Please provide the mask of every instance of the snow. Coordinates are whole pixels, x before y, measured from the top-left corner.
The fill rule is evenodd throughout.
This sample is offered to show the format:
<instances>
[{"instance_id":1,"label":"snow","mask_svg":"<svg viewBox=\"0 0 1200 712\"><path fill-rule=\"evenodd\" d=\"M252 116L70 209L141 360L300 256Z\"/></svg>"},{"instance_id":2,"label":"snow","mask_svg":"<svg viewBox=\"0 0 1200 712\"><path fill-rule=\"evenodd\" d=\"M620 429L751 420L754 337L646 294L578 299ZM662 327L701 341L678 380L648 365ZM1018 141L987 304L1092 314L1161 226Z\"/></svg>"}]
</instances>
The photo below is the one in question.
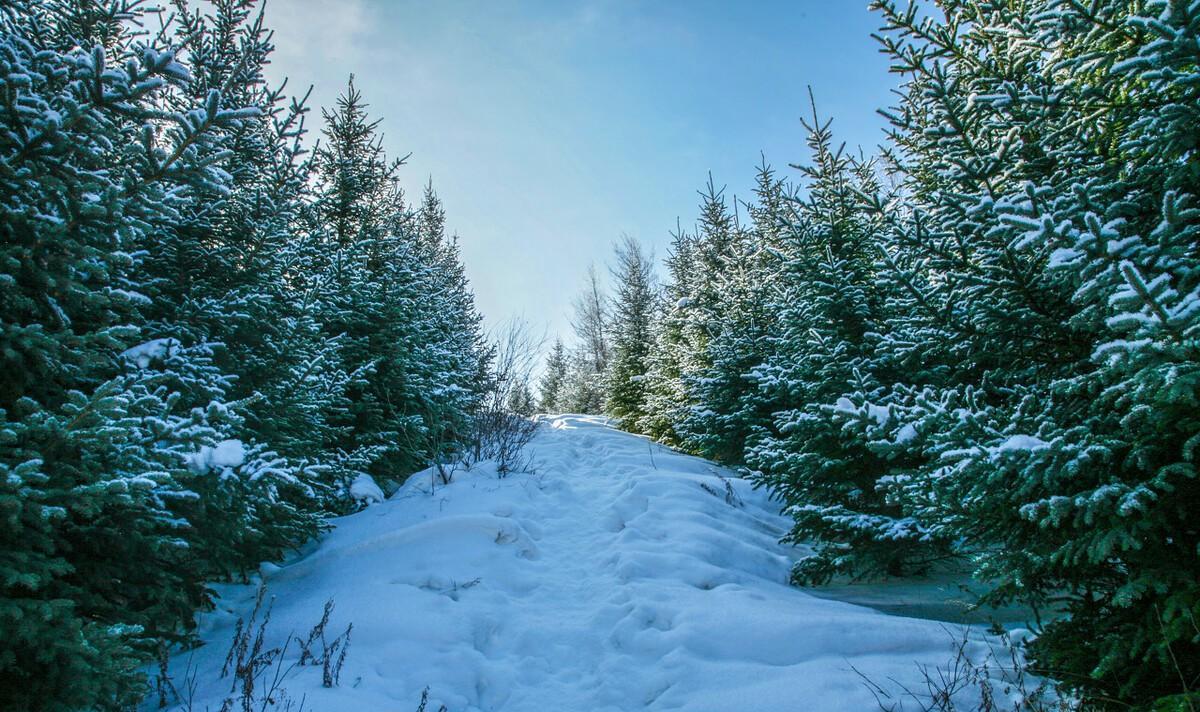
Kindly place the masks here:
<instances>
[{"instance_id":1,"label":"snow","mask_svg":"<svg viewBox=\"0 0 1200 712\"><path fill-rule=\"evenodd\" d=\"M383 491L369 474L363 473L357 476L350 486L349 491L351 498L360 503L366 505L383 502L385 498Z\"/></svg>"},{"instance_id":2,"label":"snow","mask_svg":"<svg viewBox=\"0 0 1200 712\"><path fill-rule=\"evenodd\" d=\"M832 712L876 709L875 700L856 671L887 686L889 678L915 687L920 681L918 666L948 663L955 633L942 623L889 615L847 603L819 598L787 584L790 565L806 552L777 542L791 524L763 492L706 460L685 456L612 428L602 418L562 415L546 418L530 449L537 471L497 478L494 465L477 465L444 486L428 471L412 476L396 494L359 513L337 519L333 530L293 560L260 568L274 602L266 644L282 645L288 634L307 635L329 598L337 603L328 630L340 632L353 622L353 636L339 687L322 688L320 667L295 667L283 682L289 697L322 712L415 709L422 690L429 686L431 711L444 703L450 712L574 710L778 710L802 708ZM217 609L200 617L199 632L208 645L174 657L171 668L178 683L195 670L194 709L219 709L232 681L218 677L238 618L252 609L255 585L220 585ZM294 643L286 652L284 669L299 658ZM737 497L715 497L727 484Z\"/></svg>"},{"instance_id":3,"label":"snow","mask_svg":"<svg viewBox=\"0 0 1200 712\"><path fill-rule=\"evenodd\" d=\"M126 350L121 353L121 358L141 369L148 368L153 361L164 358L169 354L171 349L180 345L177 340L167 337L152 340Z\"/></svg>"},{"instance_id":4,"label":"snow","mask_svg":"<svg viewBox=\"0 0 1200 712\"><path fill-rule=\"evenodd\" d=\"M195 471L201 473L216 469L227 470L238 467L245 462L246 454L245 446L240 440L230 439L221 442L214 446L202 446L198 452L188 456L188 465Z\"/></svg>"},{"instance_id":5,"label":"snow","mask_svg":"<svg viewBox=\"0 0 1200 712\"><path fill-rule=\"evenodd\" d=\"M1051 269L1063 267L1074 264L1081 259L1085 255L1077 250L1069 248L1058 248L1053 251L1046 266Z\"/></svg>"},{"instance_id":6,"label":"snow","mask_svg":"<svg viewBox=\"0 0 1200 712\"><path fill-rule=\"evenodd\" d=\"M890 412L888 407L867 403L862 407L857 406L848 398L843 396L838 399L833 408L834 412L850 415L857 415L864 412L876 425L882 426L887 424L890 418Z\"/></svg>"},{"instance_id":7,"label":"snow","mask_svg":"<svg viewBox=\"0 0 1200 712\"><path fill-rule=\"evenodd\" d=\"M1039 450L1050 446L1043 440L1032 436L1020 434L1009 436L1003 443L988 450L993 455L1007 452L1028 451Z\"/></svg>"}]
</instances>

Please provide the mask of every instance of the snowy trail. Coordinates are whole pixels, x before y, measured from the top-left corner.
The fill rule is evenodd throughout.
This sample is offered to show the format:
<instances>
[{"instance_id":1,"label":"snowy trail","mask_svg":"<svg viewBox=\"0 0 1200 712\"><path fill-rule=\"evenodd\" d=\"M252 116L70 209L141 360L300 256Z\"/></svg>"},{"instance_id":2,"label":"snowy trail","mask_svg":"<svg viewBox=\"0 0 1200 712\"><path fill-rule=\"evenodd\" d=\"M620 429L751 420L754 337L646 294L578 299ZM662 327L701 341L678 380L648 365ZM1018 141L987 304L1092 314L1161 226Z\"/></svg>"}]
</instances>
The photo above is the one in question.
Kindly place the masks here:
<instances>
[{"instance_id":1,"label":"snowy trail","mask_svg":"<svg viewBox=\"0 0 1200 712\"><path fill-rule=\"evenodd\" d=\"M916 663L943 664L951 653L951 636L941 623L891 616L841 602L816 598L786 584L791 552L776 543L786 523L761 493L707 461L677 454L583 416L565 416L546 423L532 445L538 473L497 479L493 473L459 472L454 483L431 493L429 475L416 476L390 500L344 519L307 554L263 574L275 601L271 626L277 645L289 632L307 633L329 597L337 601L331 631L354 623L353 639L339 688L323 689L319 668L296 668L284 685L293 699L304 695L309 710L414 710L423 688L430 687L431 710L444 703L451 712L482 710L839 710L876 710L875 701L851 666L876 680L916 681ZM193 655L201 686L192 709L219 708L230 681L217 679L237 616L249 611L255 592L251 586L224 586L218 610L201 618L201 633L208 643ZM185 655L172 663L176 679L184 677ZM740 501L728 503L723 474Z\"/></svg>"}]
</instances>

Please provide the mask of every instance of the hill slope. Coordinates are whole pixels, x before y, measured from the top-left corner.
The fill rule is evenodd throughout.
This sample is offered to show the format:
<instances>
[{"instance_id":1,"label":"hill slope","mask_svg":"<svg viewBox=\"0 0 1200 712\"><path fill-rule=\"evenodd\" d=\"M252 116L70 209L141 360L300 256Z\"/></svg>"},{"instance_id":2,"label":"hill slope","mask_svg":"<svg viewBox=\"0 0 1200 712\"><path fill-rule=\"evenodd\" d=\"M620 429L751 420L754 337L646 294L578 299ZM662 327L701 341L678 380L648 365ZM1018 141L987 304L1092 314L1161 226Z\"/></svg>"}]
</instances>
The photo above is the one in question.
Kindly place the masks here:
<instances>
[{"instance_id":1,"label":"hill slope","mask_svg":"<svg viewBox=\"0 0 1200 712\"><path fill-rule=\"evenodd\" d=\"M776 542L787 524L763 494L709 462L677 454L582 415L547 420L532 446L538 472L497 479L494 473L460 471L451 485L431 491L429 474L415 476L392 499L337 521L336 529L301 557L263 573L274 602L266 645L280 645L288 633L306 634L319 617L325 600L336 600L328 638L355 624L339 687L323 689L320 667L296 667L284 681L290 697L317 711L415 710L423 688L430 687L430 709L530 711L563 710L872 710L877 704L852 667L877 680L917 681L916 663L943 664L951 654L951 635L937 622L891 616L849 604L816 598L786 584L791 552ZM218 677L237 618L253 608L253 586L225 586L219 608L200 621L207 646L173 661L173 674L180 689L190 666L199 682L192 709L219 708L232 682ZM299 655L294 642L283 659L285 668Z\"/></svg>"}]
</instances>

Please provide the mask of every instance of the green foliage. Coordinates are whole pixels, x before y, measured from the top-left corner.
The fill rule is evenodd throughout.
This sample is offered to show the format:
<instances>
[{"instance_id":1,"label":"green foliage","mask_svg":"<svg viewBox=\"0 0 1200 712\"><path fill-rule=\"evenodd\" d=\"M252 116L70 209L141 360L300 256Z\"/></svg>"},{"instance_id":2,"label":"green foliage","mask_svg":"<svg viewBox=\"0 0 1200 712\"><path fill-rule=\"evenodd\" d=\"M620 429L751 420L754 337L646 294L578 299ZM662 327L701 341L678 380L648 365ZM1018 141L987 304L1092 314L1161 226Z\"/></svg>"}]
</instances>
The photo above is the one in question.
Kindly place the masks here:
<instances>
[{"instance_id":1,"label":"green foliage","mask_svg":"<svg viewBox=\"0 0 1200 712\"><path fill-rule=\"evenodd\" d=\"M652 346L651 322L656 295L653 282L653 263L638 242L627 236L615 249L616 264L613 270L615 289L611 318L611 359L607 367L606 398L605 412L619 419L625 429L634 430L638 422L644 417L645 375Z\"/></svg>"},{"instance_id":2,"label":"green foliage","mask_svg":"<svg viewBox=\"0 0 1200 712\"><path fill-rule=\"evenodd\" d=\"M894 495L910 503L918 520L974 555L978 577L994 585L989 600L1057 601L1068 615L1049 623L1032 648L1033 663L1098 705L1112 699L1144 704L1196 678L1200 635L1194 624L1200 601L1200 542L1187 514L1200 496L1190 445L1198 436L1195 344L1197 279L1194 142L1195 85L1179 78L1195 69L1195 58L1177 51L1200 33L1200 3L1071 3L1046 1L1022 8L978 2L947 4L945 19L923 19L916 9L876 2L885 20L884 45L909 82L893 112L894 166L904 177L908 209L891 216L884 267L898 287L892 306L902 314L881 347L913 369L909 389L893 391L899 421L920 434L928 462L895 479Z\"/></svg>"},{"instance_id":3,"label":"green foliage","mask_svg":"<svg viewBox=\"0 0 1200 712\"><path fill-rule=\"evenodd\" d=\"M542 413L557 413L565 409L565 389L568 365L568 359L565 347L560 337L555 342L550 354L547 358L544 371L539 384L539 396L538 406Z\"/></svg>"},{"instance_id":4,"label":"green foliage","mask_svg":"<svg viewBox=\"0 0 1200 712\"><path fill-rule=\"evenodd\" d=\"M336 340L339 361L352 377L345 394L345 405L334 413L333 421L344 435L330 445L341 451L344 471L361 468L385 482L397 483L424 466L443 448L464 439L472 412L487 386L488 352L454 239L444 234L444 211L430 184L416 213L406 205L396 174L404 161L389 160L376 124L367 118L365 102L351 80L335 111L326 111L326 142L316 154L317 191L312 230L328 275L324 288L322 323L330 340Z\"/></svg>"},{"instance_id":5,"label":"green foliage","mask_svg":"<svg viewBox=\"0 0 1200 712\"><path fill-rule=\"evenodd\" d=\"M212 604L207 582L247 576L264 560L278 559L322 530L322 515L349 507L343 484L360 471L382 469L385 454L400 453L386 473L397 479L426 463L436 448L459 447L487 379L488 354L458 253L430 188L419 215L406 208L369 122L349 104L329 116L332 145L314 164L326 181L312 181L314 163L303 157L303 101L289 103L262 79L272 42L253 1L217 0L204 11L152 7L139 1L80 2L8 2L0 13L0 362L0 708L36 710L130 709L145 692L143 665L164 643L190 643L196 610Z\"/></svg>"}]
</instances>

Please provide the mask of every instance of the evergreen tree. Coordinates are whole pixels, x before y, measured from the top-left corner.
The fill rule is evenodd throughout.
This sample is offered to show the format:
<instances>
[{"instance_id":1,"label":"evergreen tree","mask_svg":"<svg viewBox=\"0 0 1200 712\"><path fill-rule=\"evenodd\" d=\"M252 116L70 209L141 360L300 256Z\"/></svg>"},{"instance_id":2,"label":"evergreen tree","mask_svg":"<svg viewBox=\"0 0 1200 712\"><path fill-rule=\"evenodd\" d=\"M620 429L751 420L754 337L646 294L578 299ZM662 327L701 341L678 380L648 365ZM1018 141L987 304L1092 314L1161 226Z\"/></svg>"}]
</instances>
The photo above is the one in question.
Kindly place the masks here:
<instances>
[{"instance_id":1,"label":"evergreen tree","mask_svg":"<svg viewBox=\"0 0 1200 712\"><path fill-rule=\"evenodd\" d=\"M506 405L509 412L520 416L529 417L535 414L535 401L532 391L527 382L520 382L513 387L509 394Z\"/></svg>"},{"instance_id":2,"label":"evergreen tree","mask_svg":"<svg viewBox=\"0 0 1200 712\"><path fill-rule=\"evenodd\" d=\"M85 4L54 2L10 5L0 12L0 58L6 78L0 209L4 211L0 348L6 366L0 393L0 468L6 481L0 495L0 699L6 709L127 708L144 690L139 666L160 640L186 637L195 608L208 600L204 582L243 570L316 532L316 520L293 505L311 496L301 473L254 444L242 444L240 416L223 405L230 380L214 363L212 345L166 337L156 316L176 307L155 268L159 243L179 257L177 237L195 223L198 201L230 191L230 176L220 167L238 133L261 112L227 99L241 90L240 76L198 93L196 76L178 60L170 23L151 40L134 31L155 12L136 3Z\"/></svg>"},{"instance_id":3,"label":"evergreen tree","mask_svg":"<svg viewBox=\"0 0 1200 712\"><path fill-rule=\"evenodd\" d=\"M688 441L702 456L737 465L744 461L746 447L751 435L770 425L772 406L759 387L757 369L768 359L776 313L772 299L779 287L782 250L780 225L784 216L785 188L764 161L758 170L755 202L746 206L751 219L749 227L739 226L718 270L714 270L716 303L713 309L711 337L705 347L707 366L691 388L692 396L702 407L692 410L678 427L688 433Z\"/></svg>"},{"instance_id":4,"label":"evergreen tree","mask_svg":"<svg viewBox=\"0 0 1200 712\"><path fill-rule=\"evenodd\" d=\"M837 573L859 576L905 574L942 554L937 548L930 549L931 535L879 486L905 458L904 444L886 440L892 416L880 399L891 376L887 364L875 358L876 335L888 323L875 266L879 218L869 205L882 203L872 162L856 160L834 144L829 122L821 122L815 114L806 124L813 164L803 167L805 198L788 200L786 228L781 235L782 268L778 292L770 308L779 321L771 337L771 355L754 373L774 409L773 424L754 440L746 456L759 483L767 486L787 505L796 522L787 539L813 546L814 553L798 562L794 574L799 581L820 583Z\"/></svg>"},{"instance_id":5,"label":"evergreen tree","mask_svg":"<svg viewBox=\"0 0 1200 712\"><path fill-rule=\"evenodd\" d=\"M633 431L644 417L645 384L651 343L651 320L656 299L652 260L637 241L627 236L614 247L615 264L611 270L615 288L609 325L611 336L611 355L606 376L606 413L621 420L622 427Z\"/></svg>"},{"instance_id":6,"label":"evergreen tree","mask_svg":"<svg viewBox=\"0 0 1200 712\"><path fill-rule=\"evenodd\" d=\"M539 384L539 396L538 407L544 413L557 413L564 410L565 398L564 388L566 383L568 364L568 358L566 350L561 338L557 338L545 365L545 369Z\"/></svg>"},{"instance_id":7,"label":"evergreen tree","mask_svg":"<svg viewBox=\"0 0 1200 712\"><path fill-rule=\"evenodd\" d=\"M701 399L707 371L712 365L708 349L710 342L718 336L722 299L719 283L726 264L731 260L740 229L725 200L723 189L717 189L710 175L701 197L700 215L695 235L676 230L666 263L669 279L661 309L662 314L655 355L652 359L646 386L646 416L640 429L655 438L697 452L711 411Z\"/></svg>"},{"instance_id":8,"label":"evergreen tree","mask_svg":"<svg viewBox=\"0 0 1200 712\"><path fill-rule=\"evenodd\" d=\"M687 310L693 305L692 292L695 279L694 268L695 238L678 227L672 236L672 246L665 260L668 278L657 308L657 314L652 326L652 341L654 348L650 354L644 392L643 417L638 425L638 430L661 442L677 445L681 442L675 427L682 417L687 398L683 382L684 368L691 345L687 338Z\"/></svg>"},{"instance_id":9,"label":"evergreen tree","mask_svg":"<svg viewBox=\"0 0 1200 712\"><path fill-rule=\"evenodd\" d=\"M1195 114L1194 54L1184 51L1200 34L1200 2L1075 3L1044 0L1019 6L980 2L944 3L944 18L934 19L884 1L875 3L887 23L882 41L908 83L890 117L909 209L892 214L883 266L898 318L880 345L889 358L912 372L891 394L894 432L907 434L926 459L895 478L895 491L934 534L957 539L976 559L978 576L993 583L992 601L1058 602L1067 614L1047 624L1031 650L1035 664L1080 692L1090 704L1148 704L1161 695L1184 692L1200 672L1195 621L1200 610L1200 550L1189 504L1200 498L1194 469L1197 300Z\"/></svg>"},{"instance_id":10,"label":"evergreen tree","mask_svg":"<svg viewBox=\"0 0 1200 712\"><path fill-rule=\"evenodd\" d=\"M434 372L429 374L429 389L423 392L424 404L419 410L424 422L427 443L423 447L433 456L439 455L439 444L460 442L470 427L469 421L482 404L485 392L494 385L494 348L487 343L483 327L483 319L476 307L465 272L456 236L446 234L445 212L430 180L426 185L421 205L415 218L419 256L430 268L430 283L427 288L429 315L437 315L432 324L435 330L427 337L425 359Z\"/></svg>"},{"instance_id":11,"label":"evergreen tree","mask_svg":"<svg viewBox=\"0 0 1200 712\"><path fill-rule=\"evenodd\" d=\"M167 241L159 240L153 265L164 298L153 299L163 324L159 329L181 339L219 344L215 361L223 371L235 376L230 396L246 404L242 412L251 431L291 457L314 459L344 435L330 424L328 415L345 406L344 395L349 380L339 361L337 341L323 334L318 318L323 308L317 255L301 226L308 210L310 166L303 158L305 106L302 101L284 102L283 87L270 88L262 73L273 47L260 10L252 16L252 4L231 0L212 2L211 15L180 10L178 35L190 43L189 59L193 78L188 91L198 99L212 87L226 87L225 102L258 108L258 115L244 119L230 137L230 152L221 165L231 179L225 194L206 196L198 212Z\"/></svg>"},{"instance_id":12,"label":"evergreen tree","mask_svg":"<svg viewBox=\"0 0 1200 712\"><path fill-rule=\"evenodd\" d=\"M426 268L419 262L412 233L401 232L411 218L396 176L403 161L388 159L377 131L378 122L367 119L366 105L351 76L346 92L338 98L336 110L325 110L325 142L315 153L318 184L312 234L319 247L327 293L321 301L328 311L320 318L329 338L338 340L340 360L353 379L347 389L345 409L333 415L347 437L336 444L345 487L358 471L395 480L416 469L422 459L417 444L421 438L408 378L425 326L418 311L424 296L419 292Z\"/></svg>"},{"instance_id":13,"label":"evergreen tree","mask_svg":"<svg viewBox=\"0 0 1200 712\"><path fill-rule=\"evenodd\" d=\"M430 183L417 212L410 209L398 184L398 172L404 160L388 160L375 122L367 119L367 106L351 79L335 110L326 112L325 144L316 151L318 186L313 234L325 258L322 270L326 277L328 314L321 319L328 336L338 341L342 366L352 377L340 423L349 435L340 444L338 461L347 478L359 470L383 479L385 486L397 484L411 473L462 445L473 414L489 384L489 350L461 261L456 239L446 235L444 210Z\"/></svg>"}]
</instances>

